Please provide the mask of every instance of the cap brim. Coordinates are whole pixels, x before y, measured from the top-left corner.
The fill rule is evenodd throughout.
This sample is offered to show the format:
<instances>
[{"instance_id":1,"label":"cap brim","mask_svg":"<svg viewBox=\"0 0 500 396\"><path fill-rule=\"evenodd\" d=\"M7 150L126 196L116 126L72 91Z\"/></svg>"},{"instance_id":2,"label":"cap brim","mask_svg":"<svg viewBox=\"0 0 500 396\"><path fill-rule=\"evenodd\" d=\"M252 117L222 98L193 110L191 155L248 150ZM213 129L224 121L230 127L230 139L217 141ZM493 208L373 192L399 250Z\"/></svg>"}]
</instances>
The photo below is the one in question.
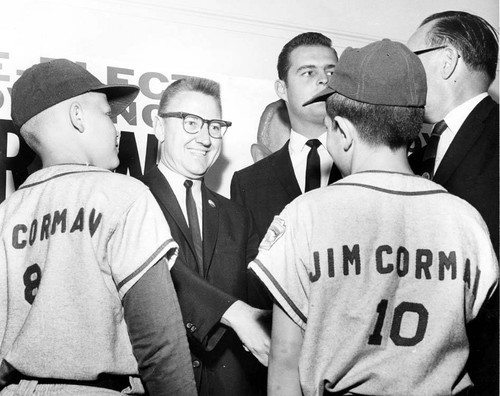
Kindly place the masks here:
<instances>
[{"instance_id":1,"label":"cap brim","mask_svg":"<svg viewBox=\"0 0 500 396\"><path fill-rule=\"evenodd\" d=\"M140 87L133 85L107 85L91 90L94 91L101 92L106 94L108 102L111 108L111 114L114 116L121 114L135 99L138 95L140 91Z\"/></svg>"},{"instance_id":2,"label":"cap brim","mask_svg":"<svg viewBox=\"0 0 500 396\"><path fill-rule=\"evenodd\" d=\"M324 101L336 91L328 86L324 89L324 90L320 92L311 99L304 103L302 106L306 106L317 102Z\"/></svg>"}]
</instances>

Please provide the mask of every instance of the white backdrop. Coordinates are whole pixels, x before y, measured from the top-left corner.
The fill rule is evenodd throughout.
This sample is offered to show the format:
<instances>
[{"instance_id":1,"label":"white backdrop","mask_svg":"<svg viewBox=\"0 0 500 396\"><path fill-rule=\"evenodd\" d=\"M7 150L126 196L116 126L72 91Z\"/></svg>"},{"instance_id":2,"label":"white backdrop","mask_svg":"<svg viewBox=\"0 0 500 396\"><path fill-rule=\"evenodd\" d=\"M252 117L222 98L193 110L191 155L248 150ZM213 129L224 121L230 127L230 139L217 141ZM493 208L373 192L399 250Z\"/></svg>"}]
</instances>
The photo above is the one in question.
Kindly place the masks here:
<instances>
[{"instance_id":1,"label":"white backdrop","mask_svg":"<svg viewBox=\"0 0 500 396\"><path fill-rule=\"evenodd\" d=\"M269 102L276 100L273 85L276 74L276 60L281 48L290 38L304 31L320 31L331 38L339 54L348 46L358 47L385 37L405 42L424 17L432 13L450 9L464 10L480 15L498 28L498 0L254 0L250 1L214 0L0 0L3 18L0 28L0 120L10 120L10 88L23 70L45 58L63 57L82 63L104 82L123 81L141 86L141 93L135 103L137 118L133 120L133 108L128 118L118 116L117 127L136 142L140 171L144 169L148 136L152 133L148 120L161 92L169 82L183 75L195 75L216 79L222 86L224 118L232 121L233 125L225 137L222 155L207 177L207 185L229 197L229 184L233 172L252 163L249 147L255 141L260 114ZM0 201L14 189L11 169L21 164L18 141L7 122L0 123L0 172L7 174L3 180L0 174ZM498 101L498 77L490 91Z\"/></svg>"}]
</instances>

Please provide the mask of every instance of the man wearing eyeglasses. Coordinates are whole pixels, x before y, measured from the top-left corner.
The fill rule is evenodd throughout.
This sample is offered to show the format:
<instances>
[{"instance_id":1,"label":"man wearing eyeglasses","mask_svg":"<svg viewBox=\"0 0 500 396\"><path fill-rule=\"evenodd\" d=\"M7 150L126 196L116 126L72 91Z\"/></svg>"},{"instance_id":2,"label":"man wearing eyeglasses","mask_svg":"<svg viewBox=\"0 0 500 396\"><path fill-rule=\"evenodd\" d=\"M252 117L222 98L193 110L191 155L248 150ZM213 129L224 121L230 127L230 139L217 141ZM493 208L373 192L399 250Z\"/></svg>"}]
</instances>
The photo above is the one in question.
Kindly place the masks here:
<instances>
[{"instance_id":1,"label":"man wearing eyeglasses","mask_svg":"<svg viewBox=\"0 0 500 396\"><path fill-rule=\"evenodd\" d=\"M425 122L435 124L427 145L410 156L410 163L414 172L430 179L445 187L448 191L467 201L479 211L487 224L492 242L498 258L499 232L499 106L488 94L488 89L495 78L498 55L498 35L494 28L482 18L465 12L448 11L431 15L425 19L408 41L408 46L422 60L427 76L428 91L425 112ZM469 330L469 337L471 344L471 355L468 362L468 370L476 388L476 395L498 395L498 338L498 291Z\"/></svg>"},{"instance_id":2,"label":"man wearing eyeglasses","mask_svg":"<svg viewBox=\"0 0 500 396\"><path fill-rule=\"evenodd\" d=\"M160 145L160 163L146 174L143 180L149 187L159 203L179 247L178 266L171 274L177 293L190 345L193 366L199 395L259 395L258 382L254 377L260 365L257 360L267 366L270 337L264 323L268 312L254 308L247 304L248 290L246 266L257 254L258 238L254 231L250 214L242 207L208 189L203 182L203 177L217 159L221 151L223 135L232 123L222 120L220 88L217 82L201 78L192 77L176 81L167 87L162 96L154 126L154 131Z\"/></svg>"}]
</instances>

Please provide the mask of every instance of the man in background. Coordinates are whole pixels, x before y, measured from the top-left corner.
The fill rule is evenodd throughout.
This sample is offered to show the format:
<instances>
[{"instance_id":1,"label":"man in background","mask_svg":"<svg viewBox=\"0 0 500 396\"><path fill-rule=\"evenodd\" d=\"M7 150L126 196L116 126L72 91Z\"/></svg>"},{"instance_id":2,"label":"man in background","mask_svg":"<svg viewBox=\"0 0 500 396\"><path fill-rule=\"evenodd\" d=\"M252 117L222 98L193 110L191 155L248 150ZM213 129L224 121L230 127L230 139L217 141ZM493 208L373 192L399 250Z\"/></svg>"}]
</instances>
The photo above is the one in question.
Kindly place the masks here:
<instances>
[{"instance_id":1,"label":"man in background","mask_svg":"<svg viewBox=\"0 0 500 396\"><path fill-rule=\"evenodd\" d=\"M460 11L447 11L428 16L408 41L408 47L420 57L426 71L428 90L425 112L425 122L435 124L427 145L410 156L410 163L415 173L431 179L444 187L451 193L463 198L478 210L487 224L493 246L498 258L499 238L499 107L486 92L495 78L498 55L498 35L494 28L481 17ZM469 361L469 371L472 379L476 384L475 392L479 395L497 394L499 385L498 345L498 292L484 308L477 320L473 322L469 330L471 353Z\"/></svg>"},{"instance_id":2,"label":"man in background","mask_svg":"<svg viewBox=\"0 0 500 396\"><path fill-rule=\"evenodd\" d=\"M282 148L264 159L242 170L235 172L231 184L231 199L248 208L253 216L260 240L263 238L274 216L280 213L284 206L304 192L326 185L339 179L340 175L325 147L326 137L324 124L325 110L324 103L318 103L308 107L301 106L305 101L323 89L334 69L338 59L330 39L319 33L309 32L296 36L283 47L278 59L278 79L275 84L275 89L278 96L285 101L291 125L291 137Z\"/></svg>"},{"instance_id":3,"label":"man in background","mask_svg":"<svg viewBox=\"0 0 500 396\"><path fill-rule=\"evenodd\" d=\"M207 79L192 77L176 81L168 86L162 95L154 125L154 131L160 145L160 163L144 175L144 180L157 200L180 248L178 263L172 270L172 276L179 300L192 354L192 361L199 394L203 396L236 395L258 395L264 392L256 373L260 368L258 361L267 366L269 346L269 332L265 326L266 312L248 305L247 265L256 254L259 241L253 227L252 219L247 210L207 188L202 179L221 153L223 135L232 123L223 120L219 83Z\"/></svg>"}]
</instances>

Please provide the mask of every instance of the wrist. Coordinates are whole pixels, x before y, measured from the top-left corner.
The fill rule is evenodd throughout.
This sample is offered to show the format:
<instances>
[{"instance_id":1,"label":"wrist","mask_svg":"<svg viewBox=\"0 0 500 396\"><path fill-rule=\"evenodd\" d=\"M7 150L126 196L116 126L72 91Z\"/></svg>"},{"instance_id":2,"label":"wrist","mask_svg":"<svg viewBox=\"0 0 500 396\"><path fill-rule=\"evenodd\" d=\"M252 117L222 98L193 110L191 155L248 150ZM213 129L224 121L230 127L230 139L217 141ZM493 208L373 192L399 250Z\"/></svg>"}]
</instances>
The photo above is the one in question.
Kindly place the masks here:
<instances>
[{"instance_id":1,"label":"wrist","mask_svg":"<svg viewBox=\"0 0 500 396\"><path fill-rule=\"evenodd\" d=\"M221 323L234 329L234 324L239 320L237 319L243 315L247 310L247 304L240 300L237 300L226 310L222 316L220 321Z\"/></svg>"}]
</instances>

